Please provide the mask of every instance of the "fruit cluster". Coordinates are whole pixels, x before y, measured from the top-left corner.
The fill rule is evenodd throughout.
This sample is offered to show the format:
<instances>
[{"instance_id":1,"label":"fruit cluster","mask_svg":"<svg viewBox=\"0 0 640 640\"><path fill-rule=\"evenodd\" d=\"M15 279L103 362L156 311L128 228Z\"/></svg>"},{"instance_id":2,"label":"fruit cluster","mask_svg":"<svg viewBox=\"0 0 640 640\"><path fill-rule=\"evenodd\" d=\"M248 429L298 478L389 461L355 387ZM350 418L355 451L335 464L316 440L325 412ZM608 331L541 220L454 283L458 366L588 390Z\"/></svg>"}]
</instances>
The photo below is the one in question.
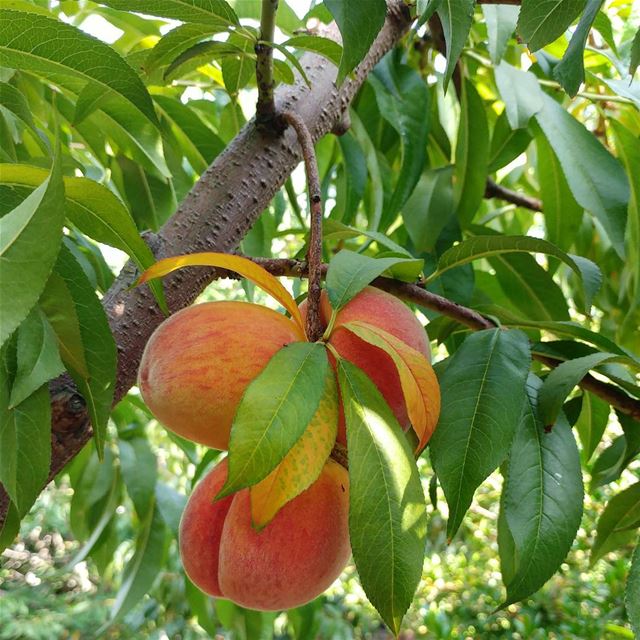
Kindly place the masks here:
<instances>
[{"instance_id":1,"label":"fruit cluster","mask_svg":"<svg viewBox=\"0 0 640 640\"><path fill-rule=\"evenodd\" d=\"M261 610L280 610L298 606L321 594L338 576L350 557L348 522L349 492L347 470L330 458L313 484L283 506L260 532L252 524L251 496L248 488L214 501L227 479L227 460L223 460L196 486L183 513L180 530L180 550L185 570L192 581L207 594L230 599L246 607ZM235 414L248 386L264 369L271 358L287 344L306 340L298 325L283 315L259 305L241 302L214 302L199 304L176 313L159 326L146 345L139 372L139 386L146 404L163 425L184 438L226 451ZM344 328L344 324L362 321L383 330L429 360L430 356L427 335L413 313L393 296L369 286L338 311L328 342L338 355L357 365L373 380L404 430L411 425L398 369L389 354ZM320 310L323 323L329 324L332 309L323 291ZM339 411L337 443L347 446L343 410ZM299 308L304 317L306 303Z\"/></svg>"}]
</instances>

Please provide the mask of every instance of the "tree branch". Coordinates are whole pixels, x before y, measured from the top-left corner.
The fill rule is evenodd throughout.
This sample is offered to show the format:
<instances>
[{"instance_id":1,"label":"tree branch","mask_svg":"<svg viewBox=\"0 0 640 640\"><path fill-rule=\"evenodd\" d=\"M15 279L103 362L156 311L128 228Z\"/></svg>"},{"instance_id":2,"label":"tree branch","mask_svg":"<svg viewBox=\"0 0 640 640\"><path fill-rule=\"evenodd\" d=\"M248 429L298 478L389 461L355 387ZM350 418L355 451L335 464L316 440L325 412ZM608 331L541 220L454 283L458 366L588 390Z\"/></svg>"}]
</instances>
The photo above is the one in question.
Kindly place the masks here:
<instances>
[{"instance_id":1,"label":"tree branch","mask_svg":"<svg viewBox=\"0 0 640 640\"><path fill-rule=\"evenodd\" d=\"M510 190L488 178L486 185L484 198L498 198L516 205L517 206L529 209L533 211L542 212L542 201L536 198Z\"/></svg>"},{"instance_id":2,"label":"tree branch","mask_svg":"<svg viewBox=\"0 0 640 640\"><path fill-rule=\"evenodd\" d=\"M293 127L296 132L301 147L305 165L308 187L310 210L310 233L307 260L309 268L308 304L307 308L306 331L308 341L315 342L322 337L323 329L320 311L322 248L322 232L323 216L321 190L318 168L312 137L304 121L296 114L292 112L285 112L282 116L287 123Z\"/></svg>"},{"instance_id":3,"label":"tree branch","mask_svg":"<svg viewBox=\"0 0 640 640\"><path fill-rule=\"evenodd\" d=\"M257 126L263 129L270 128L276 121L276 109L274 95L273 60L273 48L270 43L274 41L275 22L278 5L278 0L262 0L262 6L259 42L255 45L256 61L256 76L258 92L258 97L256 107L256 118Z\"/></svg>"}]
</instances>

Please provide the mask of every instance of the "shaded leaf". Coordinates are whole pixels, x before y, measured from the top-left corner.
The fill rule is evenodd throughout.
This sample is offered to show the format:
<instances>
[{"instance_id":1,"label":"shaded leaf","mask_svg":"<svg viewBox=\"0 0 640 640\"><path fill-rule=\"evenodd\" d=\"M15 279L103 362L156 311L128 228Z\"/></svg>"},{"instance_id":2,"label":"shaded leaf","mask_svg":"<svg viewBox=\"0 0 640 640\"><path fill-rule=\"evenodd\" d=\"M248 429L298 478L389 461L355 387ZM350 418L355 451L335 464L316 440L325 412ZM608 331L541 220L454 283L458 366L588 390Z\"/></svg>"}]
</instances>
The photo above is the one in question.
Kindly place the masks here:
<instances>
[{"instance_id":1,"label":"shaded leaf","mask_svg":"<svg viewBox=\"0 0 640 640\"><path fill-rule=\"evenodd\" d=\"M640 542L636 547L631 561L631 565L627 582L625 600L625 604L628 616L636 635L640 635ZM638 40L638 35L635 39Z\"/></svg>"},{"instance_id":2,"label":"shaded leaf","mask_svg":"<svg viewBox=\"0 0 640 640\"><path fill-rule=\"evenodd\" d=\"M610 408L608 404L592 393L584 392L582 402L582 408L579 416L576 425L585 454L586 460L590 460L603 435L608 423Z\"/></svg>"},{"instance_id":3,"label":"shaded leaf","mask_svg":"<svg viewBox=\"0 0 640 640\"><path fill-rule=\"evenodd\" d=\"M476 489L503 461L507 455L521 415L525 391L525 384L531 360L527 336L519 331L494 329L479 332L468 337L451 358L440 379L441 393L445 401L442 407L439 423L430 443L433 464L449 506L449 517L447 532L449 539L455 534L471 502ZM446 398L455 398L455 402L447 402Z\"/></svg>"},{"instance_id":4,"label":"shaded leaf","mask_svg":"<svg viewBox=\"0 0 640 640\"><path fill-rule=\"evenodd\" d=\"M283 46L303 50L310 51L326 58L338 66L340 62L342 54L342 48L336 41L324 37L312 35L296 35L282 43Z\"/></svg>"},{"instance_id":5,"label":"shaded leaf","mask_svg":"<svg viewBox=\"0 0 640 640\"><path fill-rule=\"evenodd\" d=\"M503 576L507 590L507 598L502 606L524 599L536 591L556 572L566 556L576 535L582 515L583 488L579 454L569 423L563 417L550 433L546 433L537 413L537 395L542 383L536 376L530 374L521 420L511 447L501 506L514 543L514 567Z\"/></svg>"},{"instance_id":6,"label":"shaded leaf","mask_svg":"<svg viewBox=\"0 0 640 640\"><path fill-rule=\"evenodd\" d=\"M343 50L339 68L337 81L339 85L345 78L360 62L369 50L377 35L384 24L387 8L385 0L371 0L367 2L345 2L341 0L325 0L324 4L331 13L341 33L343 42Z\"/></svg>"},{"instance_id":7,"label":"shaded leaf","mask_svg":"<svg viewBox=\"0 0 640 640\"><path fill-rule=\"evenodd\" d=\"M518 31L531 51L536 51L560 37L584 8L586 0L523 0L518 21Z\"/></svg>"},{"instance_id":8,"label":"shaded leaf","mask_svg":"<svg viewBox=\"0 0 640 640\"><path fill-rule=\"evenodd\" d=\"M393 414L372 381L356 366L344 360L338 362L338 375L341 395L343 399L349 452L350 502L349 517L350 539L356 565L365 593L392 631L397 634L406 611L411 603L421 577L426 535L426 518L425 501L417 468L409 447Z\"/></svg>"},{"instance_id":9,"label":"shaded leaf","mask_svg":"<svg viewBox=\"0 0 640 640\"><path fill-rule=\"evenodd\" d=\"M324 344L300 342L290 344L279 350L271 359L261 374L250 383L236 412L230 435L228 463L228 475L224 486L217 496L218 499L246 487L254 485L271 473L301 437L317 410L322 396L328 366L328 358Z\"/></svg>"},{"instance_id":10,"label":"shaded leaf","mask_svg":"<svg viewBox=\"0 0 640 640\"><path fill-rule=\"evenodd\" d=\"M488 47L492 62L497 65L500 61L506 50L508 42L515 30L520 9L516 6L483 5L482 10L487 27L488 37Z\"/></svg>"},{"instance_id":11,"label":"shaded leaf","mask_svg":"<svg viewBox=\"0 0 640 640\"><path fill-rule=\"evenodd\" d=\"M66 367L86 402L98 453L102 455L107 423L113 399L116 369L116 346L103 308L93 289L76 260L66 247L62 246L54 271L40 300L40 304L58 338L60 354Z\"/></svg>"},{"instance_id":12,"label":"shaded leaf","mask_svg":"<svg viewBox=\"0 0 640 640\"><path fill-rule=\"evenodd\" d=\"M147 439L143 437L136 437L129 440L122 439L118 441L120 468L127 491L135 507L138 517L143 520L149 508L153 507L157 474L157 461Z\"/></svg>"},{"instance_id":13,"label":"shaded leaf","mask_svg":"<svg viewBox=\"0 0 640 640\"><path fill-rule=\"evenodd\" d=\"M558 158L568 183L577 202L595 215L602 225L612 245L620 257L624 259L624 240L627 217L627 206L629 198L629 187L628 180L621 165L584 126L576 120L560 105L550 97L545 95L543 109L535 116L537 121Z\"/></svg>"},{"instance_id":14,"label":"shaded leaf","mask_svg":"<svg viewBox=\"0 0 640 640\"><path fill-rule=\"evenodd\" d=\"M473 21L475 0L441 0L437 9L437 13L441 21L446 47L447 64L444 75L444 89L446 90L470 31Z\"/></svg>"}]
</instances>

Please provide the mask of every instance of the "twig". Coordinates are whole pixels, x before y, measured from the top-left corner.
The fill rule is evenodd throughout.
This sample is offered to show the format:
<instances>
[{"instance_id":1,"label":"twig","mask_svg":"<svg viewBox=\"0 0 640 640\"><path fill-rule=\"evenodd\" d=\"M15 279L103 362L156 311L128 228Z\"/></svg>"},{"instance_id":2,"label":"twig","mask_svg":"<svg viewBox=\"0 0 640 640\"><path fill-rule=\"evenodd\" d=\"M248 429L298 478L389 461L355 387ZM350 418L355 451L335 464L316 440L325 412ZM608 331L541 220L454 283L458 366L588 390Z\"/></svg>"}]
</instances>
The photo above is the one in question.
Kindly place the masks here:
<instances>
[{"instance_id":1,"label":"twig","mask_svg":"<svg viewBox=\"0 0 640 640\"><path fill-rule=\"evenodd\" d=\"M312 136L303 119L297 114L293 112L285 112L282 116L285 122L292 126L296 133L301 147L305 165L308 187L310 207L310 236L307 257L309 268L309 287L306 326L307 338L314 343L322 337L323 329L320 314L321 275L322 257L322 223L323 217L321 191L317 161Z\"/></svg>"},{"instance_id":2,"label":"twig","mask_svg":"<svg viewBox=\"0 0 640 640\"><path fill-rule=\"evenodd\" d=\"M270 128L276 120L276 112L274 96L273 57L273 48L269 43L273 43L275 30L275 19L278 6L278 0L262 0L262 6L259 42L255 45L256 61L256 76L258 91L258 96L256 108L256 124L263 129Z\"/></svg>"},{"instance_id":3,"label":"twig","mask_svg":"<svg viewBox=\"0 0 640 640\"><path fill-rule=\"evenodd\" d=\"M487 180L484 197L487 198L497 198L527 209L538 212L542 211L542 203L539 199L522 194L508 189L498 184L489 178Z\"/></svg>"}]
</instances>

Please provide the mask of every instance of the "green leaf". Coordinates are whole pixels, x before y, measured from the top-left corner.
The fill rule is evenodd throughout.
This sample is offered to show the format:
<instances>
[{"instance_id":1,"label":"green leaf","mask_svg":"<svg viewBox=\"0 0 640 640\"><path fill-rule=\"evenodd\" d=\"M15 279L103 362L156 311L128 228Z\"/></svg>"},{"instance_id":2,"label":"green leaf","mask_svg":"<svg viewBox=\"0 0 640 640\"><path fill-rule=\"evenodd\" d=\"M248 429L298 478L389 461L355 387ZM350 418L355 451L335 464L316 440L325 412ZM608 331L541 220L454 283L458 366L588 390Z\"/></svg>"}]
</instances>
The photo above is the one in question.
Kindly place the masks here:
<instances>
[{"instance_id":1,"label":"green leaf","mask_svg":"<svg viewBox=\"0 0 640 640\"><path fill-rule=\"evenodd\" d=\"M544 100L544 107L535 117L559 160L568 183L578 203L596 216L602 225L612 245L620 257L624 259L624 243L629 195L629 186L627 177L621 165L584 126L576 120L561 106L546 94Z\"/></svg>"},{"instance_id":2,"label":"green leaf","mask_svg":"<svg viewBox=\"0 0 640 640\"><path fill-rule=\"evenodd\" d=\"M97 452L102 456L107 423L113 399L116 370L116 346L104 310L93 289L79 265L67 248L62 246L54 271L40 300L40 304L57 336L62 360L86 402L93 429Z\"/></svg>"},{"instance_id":3,"label":"green leaf","mask_svg":"<svg viewBox=\"0 0 640 640\"><path fill-rule=\"evenodd\" d=\"M9 336L27 315L40 296L57 256L61 242L64 216L64 192L59 155L56 154L50 176L19 205L0 219L0 299L3 303L0 307L0 346Z\"/></svg>"},{"instance_id":4,"label":"green leaf","mask_svg":"<svg viewBox=\"0 0 640 640\"><path fill-rule=\"evenodd\" d=\"M518 21L518 31L531 51L536 51L560 37L584 8L586 0L523 0Z\"/></svg>"},{"instance_id":5,"label":"green leaf","mask_svg":"<svg viewBox=\"0 0 640 640\"><path fill-rule=\"evenodd\" d=\"M505 481L501 509L504 513L515 547L513 575L503 576L507 590L507 597L502 606L523 600L536 591L555 573L568 553L577 532L582 517L583 488L579 454L570 426L563 417L550 433L546 433L537 415L537 395L541 386L540 379L530 374L521 420L512 444Z\"/></svg>"},{"instance_id":6,"label":"green leaf","mask_svg":"<svg viewBox=\"0 0 640 640\"><path fill-rule=\"evenodd\" d=\"M235 25L239 24L237 16L233 10L225 0L136 0L134 8L129 0L100 0L101 3L118 10L131 11L135 8L136 12L189 23L204 24L217 27Z\"/></svg>"},{"instance_id":7,"label":"green leaf","mask_svg":"<svg viewBox=\"0 0 640 640\"><path fill-rule=\"evenodd\" d=\"M412 194L402 208L402 215L408 234L417 252L431 252L434 248L438 238L454 211L453 188L452 180L454 167L450 166L434 169L425 170Z\"/></svg>"},{"instance_id":8,"label":"green leaf","mask_svg":"<svg viewBox=\"0 0 640 640\"><path fill-rule=\"evenodd\" d=\"M166 548L167 530L163 520L155 504L149 510L138 532L134 554L125 567L120 587L110 613L110 620L107 626L124 617L150 590L163 565ZM99 635L104 631L105 627L97 631Z\"/></svg>"},{"instance_id":9,"label":"green leaf","mask_svg":"<svg viewBox=\"0 0 640 640\"><path fill-rule=\"evenodd\" d=\"M494 329L479 332L468 337L451 358L447 367L440 379L441 393L444 399L439 422L430 442L432 461L449 506L449 517L447 532L449 539L455 534L472 500L476 488L506 459L522 410L526 381L531 359L527 337L520 331ZM447 398L456 400L448 403Z\"/></svg>"},{"instance_id":10,"label":"green leaf","mask_svg":"<svg viewBox=\"0 0 640 640\"><path fill-rule=\"evenodd\" d=\"M491 141L490 157L488 169L490 173L496 171L510 163L527 150L532 138L527 129L512 130L509 124L506 111L505 109L498 118L494 127L493 134Z\"/></svg>"},{"instance_id":11,"label":"green leaf","mask_svg":"<svg viewBox=\"0 0 640 640\"><path fill-rule=\"evenodd\" d=\"M64 177L64 193L66 200L65 212L67 217L80 231L97 241L122 250L133 259L143 271L155 262L154 256L140 236L129 212L120 200L105 186L87 178L73 177ZM19 164L0 164L0 183L16 186L35 187L43 182L47 175L47 171L33 165Z\"/></svg>"},{"instance_id":12,"label":"green leaf","mask_svg":"<svg viewBox=\"0 0 640 640\"><path fill-rule=\"evenodd\" d=\"M300 35L290 38L281 44L286 47L291 47L302 50L310 51L326 58L338 66L340 62L342 54L342 47L336 42L328 38L312 35Z\"/></svg>"},{"instance_id":13,"label":"green leaf","mask_svg":"<svg viewBox=\"0 0 640 640\"><path fill-rule=\"evenodd\" d=\"M279 463L300 437L310 422L319 404L323 390L328 361L325 346L319 343L298 342L285 346L274 355L260 375L250 383L237 410L230 436L228 463L229 467L227 481L217 497L221 498L241 489L255 484L266 477Z\"/></svg>"},{"instance_id":14,"label":"green leaf","mask_svg":"<svg viewBox=\"0 0 640 640\"><path fill-rule=\"evenodd\" d=\"M370 0L366 2L344 2L344 0L325 0L324 4L332 15L340 31L343 42L343 49L337 81L340 85L345 78L361 61L367 53L385 22L387 7L385 0Z\"/></svg>"},{"instance_id":15,"label":"green leaf","mask_svg":"<svg viewBox=\"0 0 640 640\"><path fill-rule=\"evenodd\" d=\"M181 493L178 492L170 486L162 482L158 482L155 487L156 503L160 513L165 523L172 533L175 539L178 539L179 531L179 523L187 501L187 497Z\"/></svg>"},{"instance_id":16,"label":"green leaf","mask_svg":"<svg viewBox=\"0 0 640 640\"><path fill-rule=\"evenodd\" d=\"M630 54L629 69L629 74L633 77L637 70L640 65L640 27L634 37L632 45ZM636 551L636 557L638 554Z\"/></svg>"},{"instance_id":17,"label":"green leaf","mask_svg":"<svg viewBox=\"0 0 640 640\"><path fill-rule=\"evenodd\" d=\"M9 407L14 408L25 400L45 383L63 372L64 366L60 359L55 335L49 322L40 309L36 305L19 327L17 337L17 369L11 390Z\"/></svg>"},{"instance_id":18,"label":"green leaf","mask_svg":"<svg viewBox=\"0 0 640 640\"><path fill-rule=\"evenodd\" d=\"M534 257L528 254L504 254L488 258L489 262L495 271L495 275L502 289L513 304L517 308L528 318L535 320L569 320L569 314L566 301L561 289L546 270L537 263Z\"/></svg>"},{"instance_id":19,"label":"green leaf","mask_svg":"<svg viewBox=\"0 0 640 640\"><path fill-rule=\"evenodd\" d=\"M605 0L587 0L586 8L572 36L568 47L560 63L555 67L553 72L554 76L571 96L575 96L581 84L585 81L584 70L584 51L588 36L594 21Z\"/></svg>"},{"instance_id":20,"label":"green leaf","mask_svg":"<svg viewBox=\"0 0 640 640\"><path fill-rule=\"evenodd\" d=\"M544 240L528 236L509 236L492 235L488 236L476 236L463 241L446 251L439 259L436 271L426 279L429 283L446 271L480 258L487 258L494 255L513 252L542 253L553 256L560 259L572 269L581 280L585 301L586 312L590 309L592 298L599 289L602 279L601 271L594 263L587 259L566 253L551 243Z\"/></svg>"},{"instance_id":21,"label":"green leaf","mask_svg":"<svg viewBox=\"0 0 640 640\"><path fill-rule=\"evenodd\" d=\"M323 236L325 240L333 240L360 237L364 236L377 242L380 247L385 247L391 251L405 256L413 260L413 256L404 248L396 243L383 233L372 231L365 231L349 226L331 218L326 218L323 224Z\"/></svg>"},{"instance_id":22,"label":"green leaf","mask_svg":"<svg viewBox=\"0 0 640 640\"><path fill-rule=\"evenodd\" d=\"M31 110L23 94L11 84L0 82L0 106L8 110L26 126L32 131L35 139L42 148L46 149L46 145L41 139L35 124Z\"/></svg>"},{"instance_id":23,"label":"green leaf","mask_svg":"<svg viewBox=\"0 0 640 640\"><path fill-rule=\"evenodd\" d=\"M214 41L207 41L197 43L181 53L178 57L174 59L164 72L164 76L167 81L173 80L200 66L210 63L213 59L223 59L229 56L245 56L244 51L235 45L226 42Z\"/></svg>"},{"instance_id":24,"label":"green leaf","mask_svg":"<svg viewBox=\"0 0 640 640\"><path fill-rule=\"evenodd\" d=\"M610 408L608 404L593 394L586 392L583 395L582 408L576 425L585 454L586 460L590 460L603 435L608 423Z\"/></svg>"},{"instance_id":25,"label":"green leaf","mask_svg":"<svg viewBox=\"0 0 640 640\"><path fill-rule=\"evenodd\" d=\"M437 12L441 22L446 45L446 51L447 65L445 70L443 83L445 91L453 74L456 65L468 37L473 21L475 0L441 0Z\"/></svg>"},{"instance_id":26,"label":"green leaf","mask_svg":"<svg viewBox=\"0 0 640 640\"><path fill-rule=\"evenodd\" d=\"M630 536L634 536L635 532L624 529L624 522L631 517L637 519L640 512L640 482L636 482L613 497L607 504L599 519L596 530L596 539L591 550L591 564L595 562L611 551L616 549L629 541Z\"/></svg>"},{"instance_id":27,"label":"green leaf","mask_svg":"<svg viewBox=\"0 0 640 640\"><path fill-rule=\"evenodd\" d=\"M236 47L240 51L236 55L226 56L222 57L221 66L225 87L230 95L236 96L241 89L245 88L254 76L256 67L254 48L254 41L232 34L229 38L228 43ZM276 62L274 59L274 66Z\"/></svg>"},{"instance_id":28,"label":"green leaf","mask_svg":"<svg viewBox=\"0 0 640 640\"><path fill-rule=\"evenodd\" d=\"M355 562L365 593L394 634L398 633L405 613L411 603L421 577L426 535L426 517L425 500L418 471L410 448L392 412L371 380L357 366L340 359L338 366L339 385L343 401L349 452L350 501L349 518L350 538Z\"/></svg>"},{"instance_id":29,"label":"green leaf","mask_svg":"<svg viewBox=\"0 0 640 640\"><path fill-rule=\"evenodd\" d=\"M482 10L487 27L488 39L488 48L492 62L496 65L500 62L506 50L508 42L514 33L517 23L520 8L516 6L483 5Z\"/></svg>"},{"instance_id":30,"label":"green leaf","mask_svg":"<svg viewBox=\"0 0 640 640\"><path fill-rule=\"evenodd\" d=\"M14 540L19 533L20 525L20 517L13 503L9 502L6 515L2 524L0 527L0 553L13 544Z\"/></svg>"},{"instance_id":31,"label":"green leaf","mask_svg":"<svg viewBox=\"0 0 640 640\"><path fill-rule=\"evenodd\" d=\"M566 251L570 249L574 242L583 217L583 209L575 200L563 173L557 157L544 136L538 136L536 140L537 156L537 172L548 240Z\"/></svg>"},{"instance_id":32,"label":"green leaf","mask_svg":"<svg viewBox=\"0 0 640 640\"><path fill-rule=\"evenodd\" d=\"M484 103L471 82L465 79L462 85L461 118L455 157L455 196L457 204L457 214L462 225L471 222L483 200L488 170L489 150L489 132Z\"/></svg>"},{"instance_id":33,"label":"green leaf","mask_svg":"<svg viewBox=\"0 0 640 640\"><path fill-rule=\"evenodd\" d=\"M502 98L505 103L506 113L510 125L513 130L524 128L528 125L530 119L543 108L543 93L536 77L533 73L516 68L503 60L495 69L495 79Z\"/></svg>"},{"instance_id":34,"label":"green leaf","mask_svg":"<svg viewBox=\"0 0 640 640\"><path fill-rule=\"evenodd\" d=\"M632 557L630 569L626 587L625 604L628 616L632 627L637 635L640 635L640 542L636 547ZM638 35L635 39L638 40Z\"/></svg>"},{"instance_id":35,"label":"green leaf","mask_svg":"<svg viewBox=\"0 0 640 640\"><path fill-rule=\"evenodd\" d=\"M147 439L142 437L136 437L129 440L119 439L119 457L121 473L128 493L135 507L138 517L143 520L149 509L153 507L157 476L157 461Z\"/></svg>"},{"instance_id":36,"label":"green leaf","mask_svg":"<svg viewBox=\"0 0 640 640\"><path fill-rule=\"evenodd\" d=\"M427 158L426 150L429 128L429 92L425 83L419 73L405 65L393 65L391 57L387 56L376 67L369 80L374 88L378 107L382 116L399 134L401 141L401 163L398 179L390 199L383 212L383 227L387 227L394 219L413 191L420 177Z\"/></svg>"},{"instance_id":37,"label":"green leaf","mask_svg":"<svg viewBox=\"0 0 640 640\"><path fill-rule=\"evenodd\" d=\"M405 263L414 263L416 260L403 257L373 258L346 250L342 250L330 261L326 279L326 284L329 300L333 309L337 311L351 300L371 282L387 270L395 266Z\"/></svg>"},{"instance_id":38,"label":"green leaf","mask_svg":"<svg viewBox=\"0 0 640 640\"><path fill-rule=\"evenodd\" d=\"M624 361L624 357L610 353L596 353L564 362L550 372L545 380L539 395L539 414L545 426L550 426L554 424L566 398L571 391L591 369L609 362Z\"/></svg>"},{"instance_id":39,"label":"green leaf","mask_svg":"<svg viewBox=\"0 0 640 640\"><path fill-rule=\"evenodd\" d=\"M2 374L0 378L0 480L21 518L26 514L46 483L48 477L51 455L51 412L49 392L45 384L13 408L9 408L10 387L9 382L12 375L12 368L6 348L0 367Z\"/></svg>"},{"instance_id":40,"label":"green leaf","mask_svg":"<svg viewBox=\"0 0 640 640\"><path fill-rule=\"evenodd\" d=\"M150 97L139 76L112 47L86 34L76 27L37 14L3 9L0 15L0 47L4 65L44 74L69 74L97 84L118 94L144 115L151 123L158 124ZM20 38L15 37L16 32L20 34Z\"/></svg>"}]
</instances>

